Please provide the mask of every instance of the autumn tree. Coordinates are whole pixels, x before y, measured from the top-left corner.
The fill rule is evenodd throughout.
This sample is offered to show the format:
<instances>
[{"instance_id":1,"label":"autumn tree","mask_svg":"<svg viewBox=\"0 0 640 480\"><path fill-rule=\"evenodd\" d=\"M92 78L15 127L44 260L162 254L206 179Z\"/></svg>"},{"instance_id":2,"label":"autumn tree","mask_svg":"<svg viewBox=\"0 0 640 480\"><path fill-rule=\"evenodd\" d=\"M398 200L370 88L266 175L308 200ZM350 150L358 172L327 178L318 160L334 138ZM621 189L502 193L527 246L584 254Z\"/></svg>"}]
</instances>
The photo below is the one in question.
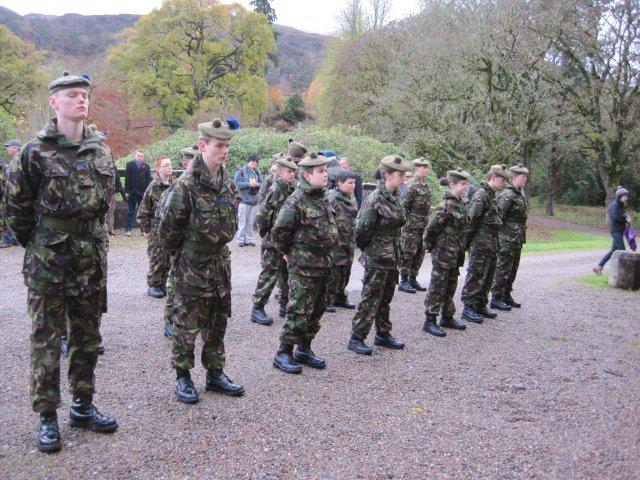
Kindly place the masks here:
<instances>
[{"instance_id":1,"label":"autumn tree","mask_svg":"<svg viewBox=\"0 0 640 480\"><path fill-rule=\"evenodd\" d=\"M212 0L166 0L160 8L143 17L133 28L122 33L121 43L110 50L109 60L122 80L125 90L137 111L153 110L160 116L164 125L173 129L180 127L186 119L198 112L217 110L238 111L246 121L255 120L267 104L267 85L264 77L267 55L275 50L275 42L270 25L264 15L246 10L238 4L224 5Z\"/></svg>"},{"instance_id":2,"label":"autumn tree","mask_svg":"<svg viewBox=\"0 0 640 480\"><path fill-rule=\"evenodd\" d=\"M4 26L0 24L0 110L13 117L23 115L23 106L20 100L27 97L35 90L41 87L44 81L40 71L40 66L43 61L43 55L35 51L34 47L20 39Z\"/></svg>"},{"instance_id":3,"label":"autumn tree","mask_svg":"<svg viewBox=\"0 0 640 480\"><path fill-rule=\"evenodd\" d=\"M275 10L270 4L269 0L250 0L249 4L255 12L260 13L266 16L269 24L273 24L277 18Z\"/></svg>"}]
</instances>

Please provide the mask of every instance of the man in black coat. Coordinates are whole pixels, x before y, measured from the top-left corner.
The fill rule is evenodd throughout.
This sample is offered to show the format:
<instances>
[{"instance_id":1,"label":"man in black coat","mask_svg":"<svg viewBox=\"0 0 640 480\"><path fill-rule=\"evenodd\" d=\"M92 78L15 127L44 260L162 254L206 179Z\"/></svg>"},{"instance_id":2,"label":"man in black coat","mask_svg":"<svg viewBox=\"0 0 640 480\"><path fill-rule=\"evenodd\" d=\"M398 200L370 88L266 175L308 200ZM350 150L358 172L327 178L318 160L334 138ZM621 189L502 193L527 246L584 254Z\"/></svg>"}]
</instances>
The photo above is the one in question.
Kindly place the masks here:
<instances>
[{"instance_id":1,"label":"man in black coat","mask_svg":"<svg viewBox=\"0 0 640 480\"><path fill-rule=\"evenodd\" d=\"M148 164L144 160L144 154L141 150L136 150L135 155L135 160L130 161L126 164L125 181L125 191L127 195L128 206L128 210L126 218L126 229L125 234L130 235L133 224L133 220L137 207L139 206L147 187L151 181L151 170Z\"/></svg>"},{"instance_id":2,"label":"man in black coat","mask_svg":"<svg viewBox=\"0 0 640 480\"><path fill-rule=\"evenodd\" d=\"M629 225L629 218L625 211L629 196L629 191L625 188L619 186L615 194L615 199L608 207L610 231L613 241L612 247L604 256L599 263L593 270L597 275L601 275L603 267L609 260L616 250L625 250L625 246L623 236L624 229Z\"/></svg>"}]
</instances>

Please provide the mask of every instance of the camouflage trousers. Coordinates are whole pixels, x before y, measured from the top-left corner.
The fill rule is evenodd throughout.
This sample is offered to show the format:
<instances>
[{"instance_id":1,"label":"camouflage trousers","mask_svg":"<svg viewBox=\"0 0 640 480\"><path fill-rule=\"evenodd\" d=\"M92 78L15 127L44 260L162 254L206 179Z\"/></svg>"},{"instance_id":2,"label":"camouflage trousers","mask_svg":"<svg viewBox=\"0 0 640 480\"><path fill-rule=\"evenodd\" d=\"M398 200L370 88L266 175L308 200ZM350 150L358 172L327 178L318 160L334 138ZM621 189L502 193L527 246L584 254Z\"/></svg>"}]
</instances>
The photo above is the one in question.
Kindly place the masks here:
<instances>
[{"instance_id":1,"label":"camouflage trousers","mask_svg":"<svg viewBox=\"0 0 640 480\"><path fill-rule=\"evenodd\" d=\"M331 276L327 293L328 303L333 305L337 302L343 302L347 301L347 295L344 293L350 277L352 264L347 265L335 265L332 270Z\"/></svg>"},{"instance_id":2,"label":"camouflage trousers","mask_svg":"<svg viewBox=\"0 0 640 480\"><path fill-rule=\"evenodd\" d=\"M320 320L326 308L326 294L331 273L328 268L322 276L306 276L291 272L289 274L289 299L287 307L287 319L283 327L280 337L281 344L290 345L295 345L305 341L312 341L320 329Z\"/></svg>"},{"instance_id":3,"label":"camouflage trousers","mask_svg":"<svg viewBox=\"0 0 640 480\"><path fill-rule=\"evenodd\" d=\"M431 277L430 282L425 301L425 313L428 315L435 315L442 314L443 317L454 317L456 310L453 300L457 285L459 274L459 267L452 268L439 266L437 262L433 262Z\"/></svg>"},{"instance_id":4,"label":"camouflage trousers","mask_svg":"<svg viewBox=\"0 0 640 480\"><path fill-rule=\"evenodd\" d=\"M491 288L493 296L501 297L510 294L513 288L513 284L519 267L522 245L517 243L505 242L500 242L495 274Z\"/></svg>"},{"instance_id":5,"label":"camouflage trousers","mask_svg":"<svg viewBox=\"0 0 640 480\"><path fill-rule=\"evenodd\" d=\"M30 354L31 358L30 399L34 412L43 412L55 410L60 406L60 347L62 337L68 333L68 379L70 392L75 396L81 394L94 395L94 372L98 356L97 350L102 341L99 330L105 295L101 292L85 297L54 297L28 291L28 313L32 320Z\"/></svg>"},{"instance_id":6,"label":"camouflage trousers","mask_svg":"<svg viewBox=\"0 0 640 480\"><path fill-rule=\"evenodd\" d=\"M225 362L224 339L227 326L228 314L228 309L223 306L219 297L201 297L184 294L178 290L174 290L173 298L172 318L173 322L172 367L178 369L191 370L194 366L195 341L200 333L203 341L201 356L201 362L205 369L219 370L224 368Z\"/></svg>"},{"instance_id":7,"label":"camouflage trousers","mask_svg":"<svg viewBox=\"0 0 640 480\"><path fill-rule=\"evenodd\" d=\"M423 239L424 229L413 229L403 228L401 234L401 238L400 272L403 275L417 276L423 262L425 254L425 249L423 243Z\"/></svg>"},{"instance_id":8,"label":"camouflage trousers","mask_svg":"<svg viewBox=\"0 0 640 480\"><path fill-rule=\"evenodd\" d=\"M258 279L255 291L253 297L253 304L257 307L263 308L267 304L274 287L279 283L281 291L280 303L286 306L288 299L288 272L287 265L282 256L277 250L270 248L263 248L261 252L261 265L262 269Z\"/></svg>"},{"instance_id":9,"label":"camouflage trousers","mask_svg":"<svg viewBox=\"0 0 640 480\"><path fill-rule=\"evenodd\" d=\"M171 263L171 256L166 250L162 248L156 238L149 238L147 250L149 261L149 269L147 277L147 282L149 287L163 287L166 285Z\"/></svg>"},{"instance_id":10,"label":"camouflage trousers","mask_svg":"<svg viewBox=\"0 0 640 480\"><path fill-rule=\"evenodd\" d=\"M392 331L392 324L390 320L390 304L393 298L398 278L398 271L394 269L366 268L362 286L361 298L352 322L352 335L363 340L367 337L373 324L375 323L376 332L384 333Z\"/></svg>"},{"instance_id":11,"label":"camouflage trousers","mask_svg":"<svg viewBox=\"0 0 640 480\"><path fill-rule=\"evenodd\" d=\"M467 271L461 297L463 304L473 308L477 307L481 308L486 306L488 302L488 295L495 273L497 256L495 252L487 251L481 251L477 249L471 248L469 256Z\"/></svg>"}]
</instances>

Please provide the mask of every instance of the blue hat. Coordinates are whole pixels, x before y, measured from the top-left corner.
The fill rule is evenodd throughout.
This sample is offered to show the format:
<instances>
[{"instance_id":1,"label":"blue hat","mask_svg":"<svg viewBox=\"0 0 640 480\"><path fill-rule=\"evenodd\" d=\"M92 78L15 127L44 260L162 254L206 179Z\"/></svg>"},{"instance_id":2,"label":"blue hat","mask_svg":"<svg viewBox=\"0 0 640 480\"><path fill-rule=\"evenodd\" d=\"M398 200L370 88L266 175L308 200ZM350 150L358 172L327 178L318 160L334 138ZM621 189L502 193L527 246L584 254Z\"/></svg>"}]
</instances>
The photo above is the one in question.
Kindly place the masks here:
<instances>
[{"instance_id":1,"label":"blue hat","mask_svg":"<svg viewBox=\"0 0 640 480\"><path fill-rule=\"evenodd\" d=\"M336 157L336 153L329 149L326 150L318 152L319 155L322 155L328 158L332 157Z\"/></svg>"},{"instance_id":2,"label":"blue hat","mask_svg":"<svg viewBox=\"0 0 640 480\"><path fill-rule=\"evenodd\" d=\"M16 147L20 148L22 146L20 142L16 139L14 139L4 144L5 147Z\"/></svg>"}]
</instances>

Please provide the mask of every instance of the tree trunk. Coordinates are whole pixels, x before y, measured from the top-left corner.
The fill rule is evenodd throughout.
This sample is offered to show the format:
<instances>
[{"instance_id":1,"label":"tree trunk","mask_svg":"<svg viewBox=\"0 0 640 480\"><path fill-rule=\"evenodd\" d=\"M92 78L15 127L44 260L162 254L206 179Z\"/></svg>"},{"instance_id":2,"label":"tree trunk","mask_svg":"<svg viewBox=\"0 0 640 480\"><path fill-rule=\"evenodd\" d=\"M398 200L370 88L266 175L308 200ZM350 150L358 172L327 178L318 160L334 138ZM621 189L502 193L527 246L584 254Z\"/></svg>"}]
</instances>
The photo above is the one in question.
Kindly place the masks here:
<instances>
[{"instance_id":1,"label":"tree trunk","mask_svg":"<svg viewBox=\"0 0 640 480\"><path fill-rule=\"evenodd\" d=\"M559 168L560 162L557 156L558 152L555 144L551 152L551 156L549 164L549 174L548 193L546 207L546 216L554 216L554 211L553 211L556 194L559 185Z\"/></svg>"}]
</instances>

